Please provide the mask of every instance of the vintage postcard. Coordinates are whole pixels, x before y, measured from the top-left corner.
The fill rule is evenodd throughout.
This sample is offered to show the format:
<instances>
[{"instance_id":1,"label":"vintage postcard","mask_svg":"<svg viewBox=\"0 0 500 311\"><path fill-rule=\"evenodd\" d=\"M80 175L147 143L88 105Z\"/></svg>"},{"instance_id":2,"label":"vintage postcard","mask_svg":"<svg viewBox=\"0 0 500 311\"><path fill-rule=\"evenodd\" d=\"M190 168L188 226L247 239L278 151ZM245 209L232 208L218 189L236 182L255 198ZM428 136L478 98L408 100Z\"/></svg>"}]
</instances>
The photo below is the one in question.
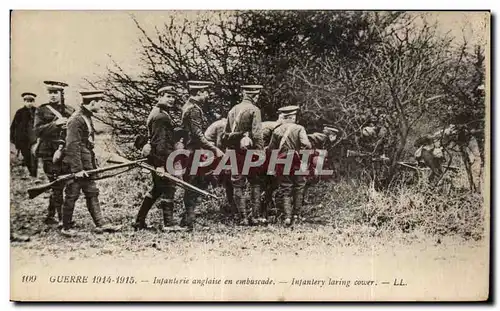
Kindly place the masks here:
<instances>
[{"instance_id":1,"label":"vintage postcard","mask_svg":"<svg viewBox=\"0 0 500 311\"><path fill-rule=\"evenodd\" d=\"M10 221L11 301L484 301L490 297L490 109L490 11L342 11L326 10L152 11L11 11Z\"/></svg>"}]
</instances>

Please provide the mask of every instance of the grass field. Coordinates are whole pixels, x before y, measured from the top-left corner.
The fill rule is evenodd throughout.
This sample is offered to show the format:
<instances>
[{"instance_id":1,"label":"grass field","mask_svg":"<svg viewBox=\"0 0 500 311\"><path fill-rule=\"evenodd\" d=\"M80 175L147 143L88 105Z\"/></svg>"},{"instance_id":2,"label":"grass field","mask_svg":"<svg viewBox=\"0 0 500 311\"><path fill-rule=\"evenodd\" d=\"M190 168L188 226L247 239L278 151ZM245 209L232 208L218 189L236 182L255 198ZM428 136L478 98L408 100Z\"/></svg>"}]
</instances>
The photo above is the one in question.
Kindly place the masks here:
<instances>
[{"instance_id":1,"label":"grass field","mask_svg":"<svg viewBox=\"0 0 500 311\"><path fill-rule=\"evenodd\" d=\"M151 185L149 173L135 169L111 179L97 181L103 213L110 222L123 225L122 231L115 234L96 235L92 232L93 224L84 203L83 194L78 201L74 216L78 228L82 233L80 237L68 239L60 235L57 228L49 227L43 224L48 202L48 192L32 200L27 199L26 189L37 182L27 176L26 170L13 158L11 170L11 230L16 233L31 236L31 243L13 243L13 247L30 250L33 254L38 253L58 255L80 249L94 256L110 252L117 256L123 253L141 253L148 249L167 250L169 254L176 253L181 256L189 256L189 250L201 244L221 256L234 256L255 249L272 249L278 252L290 249L312 252L324 252L330 247L352 247L361 249L375 245L382 248L386 245L409 245L426 241L432 244L453 241L464 243L476 243L484 240L484 210L481 196L468 191L461 175L455 176L454 186L431 190L424 182L418 185L395 187L388 191L377 191L368 185L344 182L323 182L310 187L307 194L309 203L305 208L305 221L291 229L278 224L265 227L239 227L224 221L219 209L225 202L212 199L201 201L196 210L198 230L194 234L184 233L165 234L158 231L135 232L131 226L143 197ZM153 208L148 217L149 224L159 228L161 216L159 209ZM176 216L178 221L182 210L182 190L178 189L176 196ZM211 189L222 196L222 189ZM47 181L40 170L39 179Z\"/></svg>"}]
</instances>

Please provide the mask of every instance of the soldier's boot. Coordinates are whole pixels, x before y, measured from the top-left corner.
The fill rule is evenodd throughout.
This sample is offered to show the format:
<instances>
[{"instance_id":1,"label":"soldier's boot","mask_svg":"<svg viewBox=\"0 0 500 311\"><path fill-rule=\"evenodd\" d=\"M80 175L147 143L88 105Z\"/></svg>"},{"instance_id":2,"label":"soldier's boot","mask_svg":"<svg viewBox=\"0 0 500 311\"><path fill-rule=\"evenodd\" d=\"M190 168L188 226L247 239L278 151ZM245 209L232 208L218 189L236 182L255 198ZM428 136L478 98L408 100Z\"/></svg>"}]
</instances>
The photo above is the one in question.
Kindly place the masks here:
<instances>
[{"instance_id":1,"label":"soldier's boot","mask_svg":"<svg viewBox=\"0 0 500 311\"><path fill-rule=\"evenodd\" d=\"M239 224L245 226L249 225L248 215L246 205L246 199L244 195L244 191L245 190L240 187L235 187L234 190L234 200L238 210L238 212L240 216L240 220Z\"/></svg>"},{"instance_id":2,"label":"soldier's boot","mask_svg":"<svg viewBox=\"0 0 500 311\"><path fill-rule=\"evenodd\" d=\"M47 216L45 220L45 224L50 225L57 225L62 219L62 205L58 197L57 193L54 193L54 189L53 192L50 196L48 209L47 212ZM58 217L56 220L56 213Z\"/></svg>"},{"instance_id":3,"label":"soldier's boot","mask_svg":"<svg viewBox=\"0 0 500 311\"><path fill-rule=\"evenodd\" d=\"M160 209L162 210L163 218L163 224L162 231L167 232L171 232L180 231L183 229L182 228L174 223L174 202L172 201L164 201L160 203Z\"/></svg>"},{"instance_id":4,"label":"soldier's boot","mask_svg":"<svg viewBox=\"0 0 500 311\"><path fill-rule=\"evenodd\" d=\"M190 202L189 204L185 205L186 210L185 217L185 226L188 231L193 231L194 227L195 217L195 212L194 210L195 206L194 202Z\"/></svg>"},{"instance_id":5,"label":"soldier's boot","mask_svg":"<svg viewBox=\"0 0 500 311\"><path fill-rule=\"evenodd\" d=\"M299 188L294 191L293 196L293 216L295 220L301 220L302 218L302 209L304 197L305 189L303 188Z\"/></svg>"},{"instance_id":6,"label":"soldier's boot","mask_svg":"<svg viewBox=\"0 0 500 311\"><path fill-rule=\"evenodd\" d=\"M68 237L74 237L78 235L78 234L73 228L72 230L73 225L73 221L72 221L75 204L77 202L73 198L67 197L64 203L62 210L62 225L61 234Z\"/></svg>"},{"instance_id":7,"label":"soldier's boot","mask_svg":"<svg viewBox=\"0 0 500 311\"><path fill-rule=\"evenodd\" d=\"M227 215L230 216L234 216L236 213L237 215L237 206L235 202L234 191L234 187L233 189L232 185L226 185L225 187L226 195L228 202L228 206Z\"/></svg>"},{"instance_id":8,"label":"soldier's boot","mask_svg":"<svg viewBox=\"0 0 500 311\"><path fill-rule=\"evenodd\" d=\"M115 232L120 230L120 226L114 226L108 223L106 223L103 217L98 198L97 196L92 196L87 198L86 199L87 207L90 213L96 227L95 230L96 233L109 232Z\"/></svg>"},{"instance_id":9,"label":"soldier's boot","mask_svg":"<svg viewBox=\"0 0 500 311\"><path fill-rule=\"evenodd\" d=\"M251 208L250 212L251 216L250 219L250 223L253 225L257 225L261 223L264 223L263 219L260 216L260 186L258 185L251 185L250 188L250 204L251 204L250 208Z\"/></svg>"},{"instance_id":10,"label":"soldier's boot","mask_svg":"<svg viewBox=\"0 0 500 311\"><path fill-rule=\"evenodd\" d=\"M154 199L148 195L146 195L143 201L136 217L135 224L134 222L133 227L137 230L147 229L146 220L148 214L154 203Z\"/></svg>"},{"instance_id":11,"label":"soldier's boot","mask_svg":"<svg viewBox=\"0 0 500 311\"><path fill-rule=\"evenodd\" d=\"M288 196L283 196L282 198L283 202L284 218L284 222L285 226L290 226L292 223L292 211L293 209L292 200L293 199Z\"/></svg>"}]
</instances>

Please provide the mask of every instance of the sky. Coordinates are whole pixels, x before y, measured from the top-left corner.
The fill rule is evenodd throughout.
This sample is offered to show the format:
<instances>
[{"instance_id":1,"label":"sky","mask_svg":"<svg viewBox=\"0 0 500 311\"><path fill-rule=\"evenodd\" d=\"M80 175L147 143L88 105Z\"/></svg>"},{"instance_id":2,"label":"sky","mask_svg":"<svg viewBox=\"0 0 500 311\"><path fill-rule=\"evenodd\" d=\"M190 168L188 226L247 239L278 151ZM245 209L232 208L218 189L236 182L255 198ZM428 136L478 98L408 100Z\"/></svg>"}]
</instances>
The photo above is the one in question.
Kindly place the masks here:
<instances>
[{"instance_id":1,"label":"sky","mask_svg":"<svg viewBox=\"0 0 500 311\"><path fill-rule=\"evenodd\" d=\"M129 14L133 14L148 33L154 32L155 26L161 26L173 13L190 19L196 11L52 11L13 11L11 18L11 116L23 104L19 94L28 91L38 93L37 104L46 103L46 94L42 80L56 80L68 83L69 87L66 93L67 102L76 105L79 101L78 91L88 87L84 79L104 74L111 61L109 55L128 72L133 73L140 70L138 49L140 45L138 40L140 33ZM465 27L465 36L473 40L485 42L487 25L484 20L485 13L443 12L430 13L430 20L437 20L443 33L451 31L452 35L461 37L461 29Z\"/></svg>"}]
</instances>

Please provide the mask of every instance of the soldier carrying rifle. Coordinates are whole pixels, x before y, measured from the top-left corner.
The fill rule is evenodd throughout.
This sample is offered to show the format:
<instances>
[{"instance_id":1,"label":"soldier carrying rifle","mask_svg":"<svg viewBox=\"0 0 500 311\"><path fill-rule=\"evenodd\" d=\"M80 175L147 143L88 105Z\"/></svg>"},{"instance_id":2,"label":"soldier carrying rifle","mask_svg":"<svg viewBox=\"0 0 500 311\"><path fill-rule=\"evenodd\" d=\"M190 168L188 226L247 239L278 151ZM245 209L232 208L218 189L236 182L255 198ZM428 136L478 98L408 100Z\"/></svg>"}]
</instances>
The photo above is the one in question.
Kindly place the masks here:
<instances>
[{"instance_id":1,"label":"soldier carrying rifle","mask_svg":"<svg viewBox=\"0 0 500 311\"><path fill-rule=\"evenodd\" d=\"M59 159L65 144L66 132L66 126L69 118L75 110L69 106L65 105L64 94L64 87L68 87L67 83L54 81L44 81L47 87L49 98L49 102L42 105L36 111L34 123L34 130L37 137L37 142L32 146L34 155L43 159L43 169L49 180L54 181L63 172L62 163ZM62 215L63 193L64 185L60 183L56 183L53 187L49 203L47 217L45 221L48 225L58 224L58 220L62 220ZM55 219L56 212L59 219Z\"/></svg>"},{"instance_id":2,"label":"soldier carrying rifle","mask_svg":"<svg viewBox=\"0 0 500 311\"><path fill-rule=\"evenodd\" d=\"M158 95L157 112L151 114L147 124L151 149L148 156L148 162L160 172L166 173L166 162L169 155L175 148L174 133L175 123L167 111L172 108L175 101L175 91L173 86L164 86L158 90ZM153 183L153 187L146 195L138 212L134 226L137 229L143 229L147 228L146 222L147 214L154 204L159 200L159 207L163 215L163 223L162 230L167 232L181 230L180 226L174 224L174 197L176 189L175 183L167 179L162 178L154 172L152 173Z\"/></svg>"},{"instance_id":3,"label":"soldier carrying rifle","mask_svg":"<svg viewBox=\"0 0 500 311\"><path fill-rule=\"evenodd\" d=\"M105 222L98 199L99 191L94 180L90 178L86 171L96 169L95 155L93 150L94 144L94 128L91 116L100 109L99 104L103 96L103 91L80 91L82 98L82 102L79 110L74 113L68 121L66 139L66 146L63 160L63 164L69 169L69 172L75 174L75 178L68 181L65 190L65 197L62 216L63 226L61 232L63 235L71 237L77 235L76 231L72 227L72 220L75 204L79 197L81 190L84 193L87 207L90 213L96 227L96 232L116 232L119 228Z\"/></svg>"}]
</instances>

